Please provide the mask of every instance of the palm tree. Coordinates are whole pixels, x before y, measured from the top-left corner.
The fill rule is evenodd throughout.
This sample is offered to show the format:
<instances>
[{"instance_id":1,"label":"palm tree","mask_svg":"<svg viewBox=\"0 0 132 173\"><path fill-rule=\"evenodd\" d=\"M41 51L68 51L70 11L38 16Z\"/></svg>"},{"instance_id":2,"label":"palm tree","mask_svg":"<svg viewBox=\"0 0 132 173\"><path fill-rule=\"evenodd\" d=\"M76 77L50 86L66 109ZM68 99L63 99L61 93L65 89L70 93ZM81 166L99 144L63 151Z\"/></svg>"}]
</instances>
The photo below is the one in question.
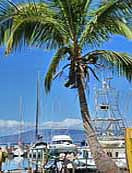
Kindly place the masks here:
<instances>
[{"instance_id":1,"label":"palm tree","mask_svg":"<svg viewBox=\"0 0 132 173\"><path fill-rule=\"evenodd\" d=\"M125 36L129 39L132 39L131 21L132 7L132 0L111 0L107 1L81 0L43 0L35 2L28 1L28 3L20 3L15 4L11 1L0 0L0 43L6 45L6 54L9 54L10 52L23 45L32 45L38 47L57 50L52 60L45 78L45 87L47 92L50 90L53 79L61 75L65 69L69 71L68 76L68 80L65 84L66 87L76 89L78 93L82 118L85 131L86 131L87 138L91 151L97 167L101 172L108 173L118 173L119 170L115 163L111 160L103 150L98 140L94 129L91 123L91 118L88 107L85 92L85 83L89 77L89 73L92 72L94 76L98 79L93 67L100 67L102 63L112 65L114 69L119 75L123 75L130 81L132 77L131 66L132 68L132 60L128 54L107 50L101 50L97 49L106 41L110 39L112 35L116 34ZM58 73L57 70L59 65L62 60L66 60L67 64ZM93 51L87 52L87 48L95 48ZM84 54L84 47L86 53Z\"/></svg>"}]
</instances>

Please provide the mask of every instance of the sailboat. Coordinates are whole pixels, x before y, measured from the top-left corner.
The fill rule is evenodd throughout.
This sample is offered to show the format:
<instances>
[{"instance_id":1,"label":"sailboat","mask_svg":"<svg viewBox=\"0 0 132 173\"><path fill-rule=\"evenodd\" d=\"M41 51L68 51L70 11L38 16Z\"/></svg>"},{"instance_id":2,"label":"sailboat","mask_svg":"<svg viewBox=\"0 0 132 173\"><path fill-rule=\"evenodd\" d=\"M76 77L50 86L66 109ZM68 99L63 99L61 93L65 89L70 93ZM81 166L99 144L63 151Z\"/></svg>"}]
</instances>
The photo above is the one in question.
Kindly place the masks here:
<instances>
[{"instance_id":1,"label":"sailboat","mask_svg":"<svg viewBox=\"0 0 132 173\"><path fill-rule=\"evenodd\" d=\"M39 133L39 125L40 109L40 80L39 75L38 73L37 86L37 97L36 112L36 117L35 132L35 140L33 146L32 144L29 150L28 155L27 155L29 160L31 163L35 163L36 165L36 170L39 168L37 168L39 164L40 168L41 166L43 167L44 162L45 158L45 154L47 151L47 143L41 141L42 137Z\"/></svg>"}]
</instances>

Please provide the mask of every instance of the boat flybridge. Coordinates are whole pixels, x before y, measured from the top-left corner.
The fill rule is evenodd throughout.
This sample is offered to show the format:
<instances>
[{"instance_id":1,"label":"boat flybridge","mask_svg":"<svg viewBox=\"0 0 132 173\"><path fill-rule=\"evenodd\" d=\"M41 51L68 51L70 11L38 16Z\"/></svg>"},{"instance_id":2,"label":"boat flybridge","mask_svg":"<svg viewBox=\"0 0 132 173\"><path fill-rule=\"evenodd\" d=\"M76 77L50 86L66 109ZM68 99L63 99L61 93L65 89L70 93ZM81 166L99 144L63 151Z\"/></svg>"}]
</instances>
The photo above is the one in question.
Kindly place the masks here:
<instances>
[{"instance_id":1,"label":"boat flybridge","mask_svg":"<svg viewBox=\"0 0 132 173\"><path fill-rule=\"evenodd\" d=\"M49 146L49 149L51 153L57 153L55 154L63 153L67 153L67 152L69 153L76 152L77 148L75 144L72 143L72 140L70 136L66 135L56 135L54 136L53 137L51 143Z\"/></svg>"}]
</instances>

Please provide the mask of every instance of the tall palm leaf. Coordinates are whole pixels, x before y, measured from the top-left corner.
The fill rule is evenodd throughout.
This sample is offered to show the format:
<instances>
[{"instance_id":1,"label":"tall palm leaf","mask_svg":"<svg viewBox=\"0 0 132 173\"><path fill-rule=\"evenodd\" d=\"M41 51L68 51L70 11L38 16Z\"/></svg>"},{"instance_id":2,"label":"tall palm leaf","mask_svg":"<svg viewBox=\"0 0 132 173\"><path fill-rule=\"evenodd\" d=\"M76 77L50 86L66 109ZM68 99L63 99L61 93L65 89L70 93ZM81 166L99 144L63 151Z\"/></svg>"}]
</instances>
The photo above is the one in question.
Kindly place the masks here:
<instances>
[{"instance_id":1,"label":"tall palm leaf","mask_svg":"<svg viewBox=\"0 0 132 173\"><path fill-rule=\"evenodd\" d=\"M90 0L59 0L30 2L25 4L21 3L15 4L9 1L1 0L0 3L0 43L6 45L6 52L7 54L19 46L26 45L34 45L38 47L45 47L49 49L57 49L57 52L53 58L45 79L45 85L46 91L50 90L53 79L63 72L68 66L69 72L68 80L65 84L66 87L72 88L76 88L78 92L81 112L84 127L87 135L87 139L97 167L101 171L107 173L118 173L119 170L115 164L107 155L103 150L97 139L96 134L91 124L91 117L89 113L85 92L85 84L88 77L89 79L89 72L91 71L96 79L99 79L91 66L98 66L98 62L108 63L113 66L116 71L121 75L124 75L130 81L132 77L132 73L131 69L132 65L132 60L130 56L126 54L107 50L96 50L83 55L82 54L84 47L95 46L96 48L109 39L110 39L113 34L118 34L126 37L130 40L132 37L131 20L129 19L132 14L132 4L131 0L110 0L105 3L101 0L98 3L94 9L92 4L96 1ZM61 72L56 74L59 63L63 60L63 56L67 58L68 64L62 68Z\"/></svg>"},{"instance_id":2,"label":"tall palm leaf","mask_svg":"<svg viewBox=\"0 0 132 173\"><path fill-rule=\"evenodd\" d=\"M50 91L51 85L53 79L55 74L56 74L58 65L59 65L60 61L61 61L65 58L63 58L65 54L66 55L68 53L70 53L70 49L66 47L63 47L59 49L55 55L52 60L52 63L51 63L46 76L45 81L45 88L47 92Z\"/></svg>"},{"instance_id":3,"label":"tall palm leaf","mask_svg":"<svg viewBox=\"0 0 132 173\"><path fill-rule=\"evenodd\" d=\"M80 43L83 47L84 44L88 44L96 46L100 45L103 42L107 40L111 37L112 34L120 34L125 36L130 39L132 39L132 29L127 27L126 22L128 21L124 19L127 17L125 16L130 16L131 19L132 7L132 5L131 0L126 0L122 1L118 0L112 0L114 1L109 1L105 4L101 5L97 10L92 12L90 16L90 20L88 20L84 30L80 38Z\"/></svg>"}]
</instances>

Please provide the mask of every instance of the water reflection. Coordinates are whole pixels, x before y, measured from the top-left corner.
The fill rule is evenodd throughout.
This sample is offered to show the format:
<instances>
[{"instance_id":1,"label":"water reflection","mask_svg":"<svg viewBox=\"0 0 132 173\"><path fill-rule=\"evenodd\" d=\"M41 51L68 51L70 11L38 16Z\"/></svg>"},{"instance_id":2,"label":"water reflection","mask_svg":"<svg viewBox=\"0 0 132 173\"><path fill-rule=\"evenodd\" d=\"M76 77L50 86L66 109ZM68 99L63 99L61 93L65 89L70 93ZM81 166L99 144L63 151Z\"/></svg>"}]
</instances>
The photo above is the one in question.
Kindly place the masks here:
<instances>
[{"instance_id":1,"label":"water reflection","mask_svg":"<svg viewBox=\"0 0 132 173\"><path fill-rule=\"evenodd\" d=\"M29 171L30 168L34 169L36 167L34 165L30 165L28 159L26 158L20 157L16 157L12 159L7 159L2 165L2 170L6 172L8 171L15 170L13 171L18 170L20 170L19 173L26 173L28 169Z\"/></svg>"}]
</instances>

